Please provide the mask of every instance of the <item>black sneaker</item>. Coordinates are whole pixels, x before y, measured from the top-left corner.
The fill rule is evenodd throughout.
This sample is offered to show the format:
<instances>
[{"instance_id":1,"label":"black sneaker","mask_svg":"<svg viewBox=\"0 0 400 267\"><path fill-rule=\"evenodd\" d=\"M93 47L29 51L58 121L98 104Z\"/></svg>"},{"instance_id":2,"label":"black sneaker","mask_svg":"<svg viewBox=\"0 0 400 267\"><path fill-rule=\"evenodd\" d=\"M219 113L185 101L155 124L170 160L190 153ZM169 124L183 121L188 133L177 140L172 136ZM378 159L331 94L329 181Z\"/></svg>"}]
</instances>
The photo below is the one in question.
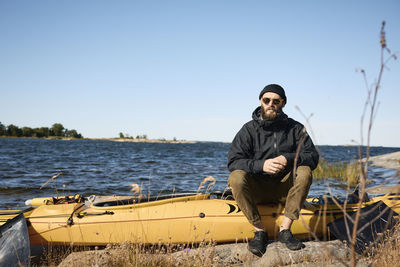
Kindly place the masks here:
<instances>
[{"instance_id":1,"label":"black sneaker","mask_svg":"<svg viewBox=\"0 0 400 267\"><path fill-rule=\"evenodd\" d=\"M256 231L255 234L254 238L248 243L248 250L257 256L260 257L265 253L267 244L268 238L267 232L263 231Z\"/></svg>"},{"instance_id":2,"label":"black sneaker","mask_svg":"<svg viewBox=\"0 0 400 267\"><path fill-rule=\"evenodd\" d=\"M305 247L305 245L299 240L293 237L293 236L290 230L283 230L278 233L278 241L285 244L290 250L298 250Z\"/></svg>"}]
</instances>

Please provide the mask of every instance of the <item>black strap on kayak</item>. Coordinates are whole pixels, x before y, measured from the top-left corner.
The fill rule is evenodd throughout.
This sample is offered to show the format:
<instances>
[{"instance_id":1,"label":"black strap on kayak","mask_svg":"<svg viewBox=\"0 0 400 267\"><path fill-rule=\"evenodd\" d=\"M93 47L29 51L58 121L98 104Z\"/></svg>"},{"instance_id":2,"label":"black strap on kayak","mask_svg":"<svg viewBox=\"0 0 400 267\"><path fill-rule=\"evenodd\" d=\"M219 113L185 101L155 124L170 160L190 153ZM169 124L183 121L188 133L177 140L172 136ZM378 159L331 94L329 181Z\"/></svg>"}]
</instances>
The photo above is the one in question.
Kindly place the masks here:
<instances>
[{"instance_id":1,"label":"black strap on kayak","mask_svg":"<svg viewBox=\"0 0 400 267\"><path fill-rule=\"evenodd\" d=\"M73 216L75 212L85 205L83 202L82 204L75 208L71 214L67 221L67 225L70 226L72 226L74 224L73 220Z\"/></svg>"},{"instance_id":2,"label":"black strap on kayak","mask_svg":"<svg viewBox=\"0 0 400 267\"><path fill-rule=\"evenodd\" d=\"M86 216L91 216L106 215L112 215L115 213L112 211L103 211L105 212L93 213L89 213L85 212L81 213L77 213L76 217L78 218L82 218Z\"/></svg>"},{"instance_id":3,"label":"black strap on kayak","mask_svg":"<svg viewBox=\"0 0 400 267\"><path fill-rule=\"evenodd\" d=\"M77 213L76 216L78 218L82 218L86 216L104 215L112 215L115 213L112 211L103 211L105 212L95 213L85 213L87 212L81 213ZM67 224L68 226L72 226L74 224L73 217L74 213L78 210L83 206L86 204L82 204L75 208L74 210L71 214L67 221Z\"/></svg>"}]
</instances>

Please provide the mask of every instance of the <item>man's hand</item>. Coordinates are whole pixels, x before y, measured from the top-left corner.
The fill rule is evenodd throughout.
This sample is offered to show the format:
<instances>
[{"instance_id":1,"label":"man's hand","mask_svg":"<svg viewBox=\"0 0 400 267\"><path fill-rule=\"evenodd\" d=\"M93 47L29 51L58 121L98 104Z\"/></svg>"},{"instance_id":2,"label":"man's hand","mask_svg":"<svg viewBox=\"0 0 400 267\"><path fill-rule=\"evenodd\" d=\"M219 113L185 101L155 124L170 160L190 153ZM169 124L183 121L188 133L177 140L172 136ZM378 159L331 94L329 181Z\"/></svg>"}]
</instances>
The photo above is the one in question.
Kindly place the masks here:
<instances>
[{"instance_id":1,"label":"man's hand","mask_svg":"<svg viewBox=\"0 0 400 267\"><path fill-rule=\"evenodd\" d=\"M283 170L285 167L287 163L287 162L286 158L282 155L275 158L265 160L263 167L263 171L266 173L271 174L276 174Z\"/></svg>"}]
</instances>

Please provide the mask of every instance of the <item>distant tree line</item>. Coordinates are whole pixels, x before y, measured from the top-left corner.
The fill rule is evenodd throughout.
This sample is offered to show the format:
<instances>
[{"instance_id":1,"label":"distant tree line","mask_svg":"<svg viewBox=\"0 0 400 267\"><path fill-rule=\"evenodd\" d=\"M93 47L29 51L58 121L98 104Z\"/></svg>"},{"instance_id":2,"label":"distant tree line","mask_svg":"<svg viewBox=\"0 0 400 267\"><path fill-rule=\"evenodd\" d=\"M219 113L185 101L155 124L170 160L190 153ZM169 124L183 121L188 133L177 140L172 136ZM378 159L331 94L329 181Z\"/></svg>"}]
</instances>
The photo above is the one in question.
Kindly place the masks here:
<instances>
[{"instance_id":1,"label":"distant tree line","mask_svg":"<svg viewBox=\"0 0 400 267\"><path fill-rule=\"evenodd\" d=\"M119 138L132 139L134 139L132 135L131 137L129 134L123 134L121 131L119 134ZM136 138L137 139L147 139L147 135L145 134L141 135L137 135Z\"/></svg>"},{"instance_id":2,"label":"distant tree line","mask_svg":"<svg viewBox=\"0 0 400 267\"><path fill-rule=\"evenodd\" d=\"M58 123L54 123L51 128L45 127L36 128L24 127L20 128L12 124L5 126L0 121L0 136L21 137L36 137L40 138L45 137L63 137L80 138L84 137L74 129L70 130L65 128L62 124Z\"/></svg>"}]
</instances>

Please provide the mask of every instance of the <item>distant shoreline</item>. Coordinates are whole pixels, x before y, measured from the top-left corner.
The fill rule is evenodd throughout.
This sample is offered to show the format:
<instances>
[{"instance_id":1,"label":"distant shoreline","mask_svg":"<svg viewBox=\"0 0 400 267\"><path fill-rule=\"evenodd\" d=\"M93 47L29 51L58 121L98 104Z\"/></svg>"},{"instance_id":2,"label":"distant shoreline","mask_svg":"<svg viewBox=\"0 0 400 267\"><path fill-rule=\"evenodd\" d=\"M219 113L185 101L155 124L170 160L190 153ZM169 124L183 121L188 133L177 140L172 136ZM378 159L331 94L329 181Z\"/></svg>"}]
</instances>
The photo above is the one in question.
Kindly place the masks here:
<instances>
[{"instance_id":1,"label":"distant shoreline","mask_svg":"<svg viewBox=\"0 0 400 267\"><path fill-rule=\"evenodd\" d=\"M125 142L144 143L174 143L179 144L177 143L193 144L198 142L196 141L176 140L156 139L152 139L134 138L85 138L83 139L94 140L114 141L117 142Z\"/></svg>"},{"instance_id":2,"label":"distant shoreline","mask_svg":"<svg viewBox=\"0 0 400 267\"><path fill-rule=\"evenodd\" d=\"M26 137L4 136L0 136L0 138L27 139L35 139L52 140L56 139L57 140L67 140L65 141L74 140L92 140L105 141L124 142L145 143L165 143L186 144L192 144L199 143L196 141L178 140L156 139L131 138L82 138L60 137Z\"/></svg>"}]
</instances>

